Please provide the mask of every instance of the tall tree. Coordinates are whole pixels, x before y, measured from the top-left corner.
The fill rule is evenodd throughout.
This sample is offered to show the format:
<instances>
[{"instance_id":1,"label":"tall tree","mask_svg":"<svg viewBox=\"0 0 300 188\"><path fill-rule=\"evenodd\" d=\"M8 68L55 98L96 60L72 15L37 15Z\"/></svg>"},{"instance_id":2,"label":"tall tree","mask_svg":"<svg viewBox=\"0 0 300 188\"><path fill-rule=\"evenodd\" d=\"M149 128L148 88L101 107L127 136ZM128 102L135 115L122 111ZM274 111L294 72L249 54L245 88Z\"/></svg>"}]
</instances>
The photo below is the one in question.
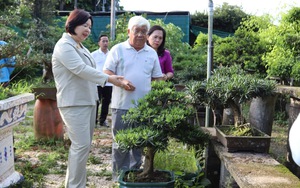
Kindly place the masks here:
<instances>
[{"instance_id":1,"label":"tall tree","mask_svg":"<svg viewBox=\"0 0 300 188\"><path fill-rule=\"evenodd\" d=\"M264 38L269 41L272 45L271 51L265 55L263 59L267 65L268 69L268 76L275 76L279 77L284 81L285 81L291 78L295 80L300 81L300 26L299 28L300 22L300 7L294 7L286 13L282 13L282 19L278 26L270 27L266 32Z\"/></svg>"},{"instance_id":2,"label":"tall tree","mask_svg":"<svg viewBox=\"0 0 300 188\"><path fill-rule=\"evenodd\" d=\"M241 25L235 32L233 37L229 37L222 39L216 41L215 45L214 58L214 62L219 65L229 66L235 64L240 64L243 68L247 70L251 70L259 73L266 74L266 70L265 65L262 59L263 55L268 52L269 48L268 44L263 36L265 32L265 30L272 26L272 24L269 16L265 15L260 17L252 16L248 19L244 20Z\"/></svg>"},{"instance_id":3,"label":"tall tree","mask_svg":"<svg viewBox=\"0 0 300 188\"><path fill-rule=\"evenodd\" d=\"M250 16L244 12L241 7L229 5L228 3L222 3L224 4L220 7L216 7L214 12L214 16L213 27L214 29L227 32L234 33L236 29L240 26L241 21L247 17L248 16ZM191 16L191 24L194 25L207 28L208 26L208 15L205 11L204 13L197 12Z\"/></svg>"}]
</instances>

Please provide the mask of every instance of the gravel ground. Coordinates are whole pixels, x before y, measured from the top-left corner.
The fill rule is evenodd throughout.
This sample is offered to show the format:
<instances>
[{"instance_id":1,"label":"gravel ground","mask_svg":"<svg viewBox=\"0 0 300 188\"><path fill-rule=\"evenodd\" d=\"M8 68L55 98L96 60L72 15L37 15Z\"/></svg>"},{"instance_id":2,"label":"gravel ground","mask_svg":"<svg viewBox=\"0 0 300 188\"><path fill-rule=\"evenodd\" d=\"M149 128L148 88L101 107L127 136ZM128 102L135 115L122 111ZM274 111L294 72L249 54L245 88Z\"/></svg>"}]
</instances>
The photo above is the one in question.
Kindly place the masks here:
<instances>
[{"instance_id":1,"label":"gravel ground","mask_svg":"<svg viewBox=\"0 0 300 188\"><path fill-rule=\"evenodd\" d=\"M111 128L109 127L101 127L100 128L98 124L95 131L89 158L93 157L99 162L96 164L92 164L88 162L87 167L87 188L115 188L119 186L111 180L111 147L112 143ZM32 188L63 188L64 186L65 174L49 174L44 177L45 181L43 186L36 185ZM30 161L32 165L40 163L38 157L42 154L46 154L50 151L42 150L29 150L31 151L22 152L22 154L17 155L17 159L16 164L19 161ZM67 161L58 161L58 163L61 163L67 166ZM19 141L16 138L15 142ZM110 121L108 121L108 122L110 126ZM33 134L32 132L27 134Z\"/></svg>"},{"instance_id":2,"label":"gravel ground","mask_svg":"<svg viewBox=\"0 0 300 188\"><path fill-rule=\"evenodd\" d=\"M99 128L99 125L95 130L93 143L92 144L92 148L89 156L95 156L101 160L101 164L87 164L87 174L88 172L87 188L112 188L118 186L112 182L111 177L111 146L112 140L110 132L110 128L103 127ZM45 177L45 184L47 188L54 188L63 187L64 184L65 174L61 175L54 174L50 174Z\"/></svg>"}]
</instances>

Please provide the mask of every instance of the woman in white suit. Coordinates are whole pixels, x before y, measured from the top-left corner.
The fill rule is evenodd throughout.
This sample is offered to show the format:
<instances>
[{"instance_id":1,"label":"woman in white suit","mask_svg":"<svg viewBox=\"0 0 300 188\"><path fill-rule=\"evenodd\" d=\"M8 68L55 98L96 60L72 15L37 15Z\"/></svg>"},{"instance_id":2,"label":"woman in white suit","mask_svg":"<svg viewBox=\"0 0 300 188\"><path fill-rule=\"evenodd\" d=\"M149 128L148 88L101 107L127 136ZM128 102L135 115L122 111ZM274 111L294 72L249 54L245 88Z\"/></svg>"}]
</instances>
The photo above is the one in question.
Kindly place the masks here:
<instances>
[{"instance_id":1,"label":"woman in white suit","mask_svg":"<svg viewBox=\"0 0 300 188\"><path fill-rule=\"evenodd\" d=\"M81 9L75 9L70 14L66 21L65 28L66 32L62 36L60 40L56 44L53 52L52 59L53 71L55 83L57 90L57 104L63 120L67 128L67 132L71 142L68 159L68 165L65 182L65 187L70 188L82 188L86 187L86 166L91 144L95 125L96 107L96 101L98 100L97 89L97 84L104 86L107 81L119 87L123 87L127 90L133 89L130 82L119 76L110 76L101 72L96 70L96 64L89 51L81 43L89 36L93 22L91 15L87 12Z\"/></svg>"}]
</instances>

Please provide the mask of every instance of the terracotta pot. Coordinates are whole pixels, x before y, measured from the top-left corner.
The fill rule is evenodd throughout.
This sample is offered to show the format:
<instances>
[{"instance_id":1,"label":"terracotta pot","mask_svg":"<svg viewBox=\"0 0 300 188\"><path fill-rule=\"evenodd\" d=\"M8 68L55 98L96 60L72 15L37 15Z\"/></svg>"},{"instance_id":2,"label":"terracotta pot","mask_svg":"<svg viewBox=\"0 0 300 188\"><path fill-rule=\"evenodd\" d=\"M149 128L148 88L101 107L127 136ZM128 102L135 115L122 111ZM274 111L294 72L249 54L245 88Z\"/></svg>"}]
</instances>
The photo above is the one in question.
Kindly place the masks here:
<instances>
[{"instance_id":1,"label":"terracotta pot","mask_svg":"<svg viewBox=\"0 0 300 188\"><path fill-rule=\"evenodd\" d=\"M56 100L46 99L37 99L35 103L34 112L33 117L34 115L34 121L33 123L35 135L36 139L63 139L64 132L63 125L63 121L61 117L58 109Z\"/></svg>"}]
</instances>

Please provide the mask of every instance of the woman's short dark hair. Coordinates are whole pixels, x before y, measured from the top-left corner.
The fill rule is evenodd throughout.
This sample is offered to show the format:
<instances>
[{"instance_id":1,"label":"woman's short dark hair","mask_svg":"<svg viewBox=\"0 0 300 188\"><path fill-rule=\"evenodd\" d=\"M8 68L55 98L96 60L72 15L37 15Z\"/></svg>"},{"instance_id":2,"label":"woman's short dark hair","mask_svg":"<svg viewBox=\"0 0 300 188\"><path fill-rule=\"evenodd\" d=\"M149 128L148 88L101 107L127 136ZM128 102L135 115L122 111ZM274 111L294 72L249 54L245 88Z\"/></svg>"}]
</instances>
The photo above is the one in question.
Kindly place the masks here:
<instances>
[{"instance_id":1,"label":"woman's short dark hair","mask_svg":"<svg viewBox=\"0 0 300 188\"><path fill-rule=\"evenodd\" d=\"M90 19L93 26L93 21L92 17L89 13L82 9L74 9L70 14L67 19L66 21L65 28L66 32L67 32L73 35L76 35L75 30L76 27L85 23Z\"/></svg>"},{"instance_id":2,"label":"woman's short dark hair","mask_svg":"<svg viewBox=\"0 0 300 188\"><path fill-rule=\"evenodd\" d=\"M164 54L165 48L165 44L166 32L162 27L158 25L153 25L155 26L152 26L149 30L147 34L149 36L156 30L161 30L163 33L163 39L161 45L158 47L157 52L158 56L162 56ZM147 40L147 44L151 46L148 41Z\"/></svg>"}]
</instances>

